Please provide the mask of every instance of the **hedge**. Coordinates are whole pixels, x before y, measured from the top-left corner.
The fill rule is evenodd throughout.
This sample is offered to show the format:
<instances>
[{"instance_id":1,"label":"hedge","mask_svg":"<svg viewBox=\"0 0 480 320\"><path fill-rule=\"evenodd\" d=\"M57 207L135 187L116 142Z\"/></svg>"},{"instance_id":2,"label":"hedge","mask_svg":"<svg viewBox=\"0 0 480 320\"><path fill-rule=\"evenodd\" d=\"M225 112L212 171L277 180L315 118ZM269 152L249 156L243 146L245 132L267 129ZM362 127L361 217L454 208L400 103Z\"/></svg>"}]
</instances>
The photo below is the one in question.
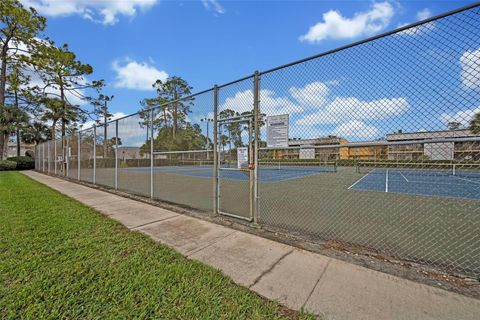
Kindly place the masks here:
<instances>
[{"instance_id":1,"label":"hedge","mask_svg":"<svg viewBox=\"0 0 480 320\"><path fill-rule=\"evenodd\" d=\"M11 161L16 163L16 170L26 170L35 169L35 161L33 158L26 156L21 156L17 157L10 157L6 159L9 161Z\"/></svg>"},{"instance_id":2,"label":"hedge","mask_svg":"<svg viewBox=\"0 0 480 320\"><path fill-rule=\"evenodd\" d=\"M13 161L5 160L0 160L0 171L2 171L15 170L16 168L17 163Z\"/></svg>"}]
</instances>

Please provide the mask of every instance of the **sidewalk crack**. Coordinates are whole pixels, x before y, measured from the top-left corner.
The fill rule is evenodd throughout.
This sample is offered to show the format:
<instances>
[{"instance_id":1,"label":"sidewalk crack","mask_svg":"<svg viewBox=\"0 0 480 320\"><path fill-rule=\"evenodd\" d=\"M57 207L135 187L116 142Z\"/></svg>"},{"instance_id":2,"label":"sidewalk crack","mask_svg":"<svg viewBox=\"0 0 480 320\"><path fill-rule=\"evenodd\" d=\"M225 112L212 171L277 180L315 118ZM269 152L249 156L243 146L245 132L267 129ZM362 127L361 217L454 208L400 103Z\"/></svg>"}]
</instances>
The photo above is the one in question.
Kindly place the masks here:
<instances>
[{"instance_id":1,"label":"sidewalk crack","mask_svg":"<svg viewBox=\"0 0 480 320\"><path fill-rule=\"evenodd\" d=\"M129 229L133 231L137 231L140 228L153 224L160 222L162 222L173 218L178 217L178 215L174 215L172 216L160 219L150 222L137 226L130 228Z\"/></svg>"},{"instance_id":2,"label":"sidewalk crack","mask_svg":"<svg viewBox=\"0 0 480 320\"><path fill-rule=\"evenodd\" d=\"M185 256L188 257L192 256L192 255L209 247L228 237L238 231L234 230L233 231L222 237L220 237L211 243L208 244L203 247L195 249L192 250L185 253Z\"/></svg>"},{"instance_id":3,"label":"sidewalk crack","mask_svg":"<svg viewBox=\"0 0 480 320\"><path fill-rule=\"evenodd\" d=\"M283 255L266 270L260 274L248 288L250 289L251 288L259 282L261 278L272 271L276 265L286 257L292 253L293 253L294 249L292 249Z\"/></svg>"},{"instance_id":4,"label":"sidewalk crack","mask_svg":"<svg viewBox=\"0 0 480 320\"><path fill-rule=\"evenodd\" d=\"M307 298L304 302L301 307L301 309L304 309L305 306L313 294L313 293L318 285L320 281L323 277L327 269L328 268L331 261L330 259L329 259L326 264L325 268L323 269L316 282L309 294Z\"/></svg>"}]
</instances>

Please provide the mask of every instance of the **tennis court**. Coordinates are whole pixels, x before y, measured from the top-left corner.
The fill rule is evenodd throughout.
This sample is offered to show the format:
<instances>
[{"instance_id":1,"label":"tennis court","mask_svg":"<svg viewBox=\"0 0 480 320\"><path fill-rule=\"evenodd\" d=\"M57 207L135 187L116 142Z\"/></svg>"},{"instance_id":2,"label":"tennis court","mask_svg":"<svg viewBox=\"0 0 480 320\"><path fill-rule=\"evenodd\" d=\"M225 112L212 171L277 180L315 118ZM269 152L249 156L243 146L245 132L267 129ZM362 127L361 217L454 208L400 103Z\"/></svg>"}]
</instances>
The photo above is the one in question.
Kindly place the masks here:
<instances>
[{"instance_id":1,"label":"tennis court","mask_svg":"<svg viewBox=\"0 0 480 320\"><path fill-rule=\"evenodd\" d=\"M335 162L319 163L314 162L304 163L299 163L271 162L269 163L260 164L258 173L259 182L272 183L302 178L314 175L326 173L335 173L337 169ZM186 165L160 166L153 167L153 173L170 173L184 176L206 178L212 179L213 175L213 165L206 164L202 164L196 165L192 164ZM241 171L228 169L235 169L236 165L223 164L220 171L220 179L232 180L249 181L250 175L247 169ZM150 172L150 167L136 167L121 169L126 171L143 173Z\"/></svg>"},{"instance_id":2,"label":"tennis court","mask_svg":"<svg viewBox=\"0 0 480 320\"><path fill-rule=\"evenodd\" d=\"M476 277L480 276L480 137L477 120L480 102L478 92L465 84L465 79L475 80L480 39L478 5L430 22L294 63L265 71L154 107L150 113L141 112L81 131L65 140L69 148L63 149L62 139L37 145L37 170L60 175L58 159L71 159L66 172L70 178L210 213L235 217L312 242L335 241L390 256ZM175 127L173 117L164 110L180 110ZM337 165L328 165L319 161L336 161ZM358 162L369 162L361 167Z\"/></svg>"},{"instance_id":3,"label":"tennis court","mask_svg":"<svg viewBox=\"0 0 480 320\"><path fill-rule=\"evenodd\" d=\"M356 171L360 173L367 172L363 176L351 185L348 189L371 191L390 193L400 193L417 195L462 198L469 199L480 200L480 168L475 168L471 165L435 164L419 164L414 168L415 164L402 164L403 167L396 167L391 164L382 164L360 163Z\"/></svg>"}]
</instances>

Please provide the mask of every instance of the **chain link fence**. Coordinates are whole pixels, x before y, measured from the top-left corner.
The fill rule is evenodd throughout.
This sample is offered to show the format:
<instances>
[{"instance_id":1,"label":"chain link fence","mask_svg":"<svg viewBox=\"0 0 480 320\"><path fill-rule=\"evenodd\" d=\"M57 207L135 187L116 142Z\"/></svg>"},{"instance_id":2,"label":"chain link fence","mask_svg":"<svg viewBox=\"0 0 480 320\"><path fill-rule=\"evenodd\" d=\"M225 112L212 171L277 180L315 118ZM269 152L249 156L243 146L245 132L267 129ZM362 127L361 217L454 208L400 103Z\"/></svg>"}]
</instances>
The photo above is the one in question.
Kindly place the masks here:
<instances>
[{"instance_id":1,"label":"chain link fence","mask_svg":"<svg viewBox=\"0 0 480 320\"><path fill-rule=\"evenodd\" d=\"M205 211L230 216L332 244L343 244L435 267L447 271L475 277L480 277L480 13L478 4L401 29L313 57L263 72L193 95L183 97L124 118L82 131L67 139L66 160L62 156L62 143L48 142L36 146L36 169L43 171Z\"/></svg>"}]
</instances>

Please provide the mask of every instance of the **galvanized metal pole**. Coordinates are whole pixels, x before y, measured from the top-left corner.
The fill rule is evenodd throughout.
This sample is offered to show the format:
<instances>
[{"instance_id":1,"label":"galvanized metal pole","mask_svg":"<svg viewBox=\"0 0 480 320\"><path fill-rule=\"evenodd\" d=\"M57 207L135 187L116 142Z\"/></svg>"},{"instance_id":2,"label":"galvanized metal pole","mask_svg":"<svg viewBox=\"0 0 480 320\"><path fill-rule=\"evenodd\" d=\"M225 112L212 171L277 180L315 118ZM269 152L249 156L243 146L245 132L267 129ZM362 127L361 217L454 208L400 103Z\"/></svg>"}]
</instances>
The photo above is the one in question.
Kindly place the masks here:
<instances>
[{"instance_id":1,"label":"galvanized metal pole","mask_svg":"<svg viewBox=\"0 0 480 320\"><path fill-rule=\"evenodd\" d=\"M45 172L45 144L48 142L44 142L42 145L42 172Z\"/></svg>"},{"instance_id":2,"label":"galvanized metal pole","mask_svg":"<svg viewBox=\"0 0 480 320\"><path fill-rule=\"evenodd\" d=\"M218 173L219 169L218 148L217 134L218 120L218 87L216 84L214 87L214 102L213 137L213 208L214 214L218 214L219 210L219 177Z\"/></svg>"},{"instance_id":3,"label":"galvanized metal pole","mask_svg":"<svg viewBox=\"0 0 480 320\"><path fill-rule=\"evenodd\" d=\"M65 168L64 176L69 176L69 172L70 162L69 164L71 150L70 149L70 145L71 137L65 137L65 160L64 158L65 164Z\"/></svg>"},{"instance_id":4,"label":"galvanized metal pole","mask_svg":"<svg viewBox=\"0 0 480 320\"><path fill-rule=\"evenodd\" d=\"M94 124L93 129L93 184L97 183L96 182L96 127Z\"/></svg>"},{"instance_id":5,"label":"galvanized metal pole","mask_svg":"<svg viewBox=\"0 0 480 320\"><path fill-rule=\"evenodd\" d=\"M118 120L116 120L115 123L115 190L118 190ZM105 125L106 126L107 126L106 122Z\"/></svg>"},{"instance_id":6,"label":"galvanized metal pole","mask_svg":"<svg viewBox=\"0 0 480 320\"><path fill-rule=\"evenodd\" d=\"M153 153L154 151L154 140L153 135L154 131L153 127L154 119L154 111L152 108L150 116L150 198L152 198L153 200L154 194L154 183L153 178L154 178L153 174L154 162L153 156L154 157Z\"/></svg>"},{"instance_id":7,"label":"galvanized metal pole","mask_svg":"<svg viewBox=\"0 0 480 320\"><path fill-rule=\"evenodd\" d=\"M248 120L248 154L249 160L248 158L249 166L249 193L250 203L249 201L250 207L250 218L252 219L254 216L255 201L254 200L255 196L255 191L254 184L255 186L254 177L254 159L253 136L253 119L250 117Z\"/></svg>"},{"instance_id":8,"label":"galvanized metal pole","mask_svg":"<svg viewBox=\"0 0 480 320\"><path fill-rule=\"evenodd\" d=\"M254 129L255 133L254 142L254 189L253 208L254 206L253 215L254 223L258 224L260 214L259 209L258 198L258 159L260 131L259 128L260 121L259 117L260 113L259 111L260 107L260 86L259 82L260 80L259 73L257 70L254 75Z\"/></svg>"},{"instance_id":9,"label":"galvanized metal pole","mask_svg":"<svg viewBox=\"0 0 480 320\"><path fill-rule=\"evenodd\" d=\"M78 131L77 138L77 180L80 180L80 176L81 158L81 135L80 131Z\"/></svg>"},{"instance_id":10,"label":"galvanized metal pole","mask_svg":"<svg viewBox=\"0 0 480 320\"><path fill-rule=\"evenodd\" d=\"M58 167L57 162L57 145L55 140L51 140L54 141L54 166L55 164L54 172L56 176L57 174L57 165Z\"/></svg>"},{"instance_id":11,"label":"galvanized metal pole","mask_svg":"<svg viewBox=\"0 0 480 320\"><path fill-rule=\"evenodd\" d=\"M48 172L50 175L51 171L50 164L51 163L50 154L50 143L48 143L47 148L47 164Z\"/></svg>"}]
</instances>

